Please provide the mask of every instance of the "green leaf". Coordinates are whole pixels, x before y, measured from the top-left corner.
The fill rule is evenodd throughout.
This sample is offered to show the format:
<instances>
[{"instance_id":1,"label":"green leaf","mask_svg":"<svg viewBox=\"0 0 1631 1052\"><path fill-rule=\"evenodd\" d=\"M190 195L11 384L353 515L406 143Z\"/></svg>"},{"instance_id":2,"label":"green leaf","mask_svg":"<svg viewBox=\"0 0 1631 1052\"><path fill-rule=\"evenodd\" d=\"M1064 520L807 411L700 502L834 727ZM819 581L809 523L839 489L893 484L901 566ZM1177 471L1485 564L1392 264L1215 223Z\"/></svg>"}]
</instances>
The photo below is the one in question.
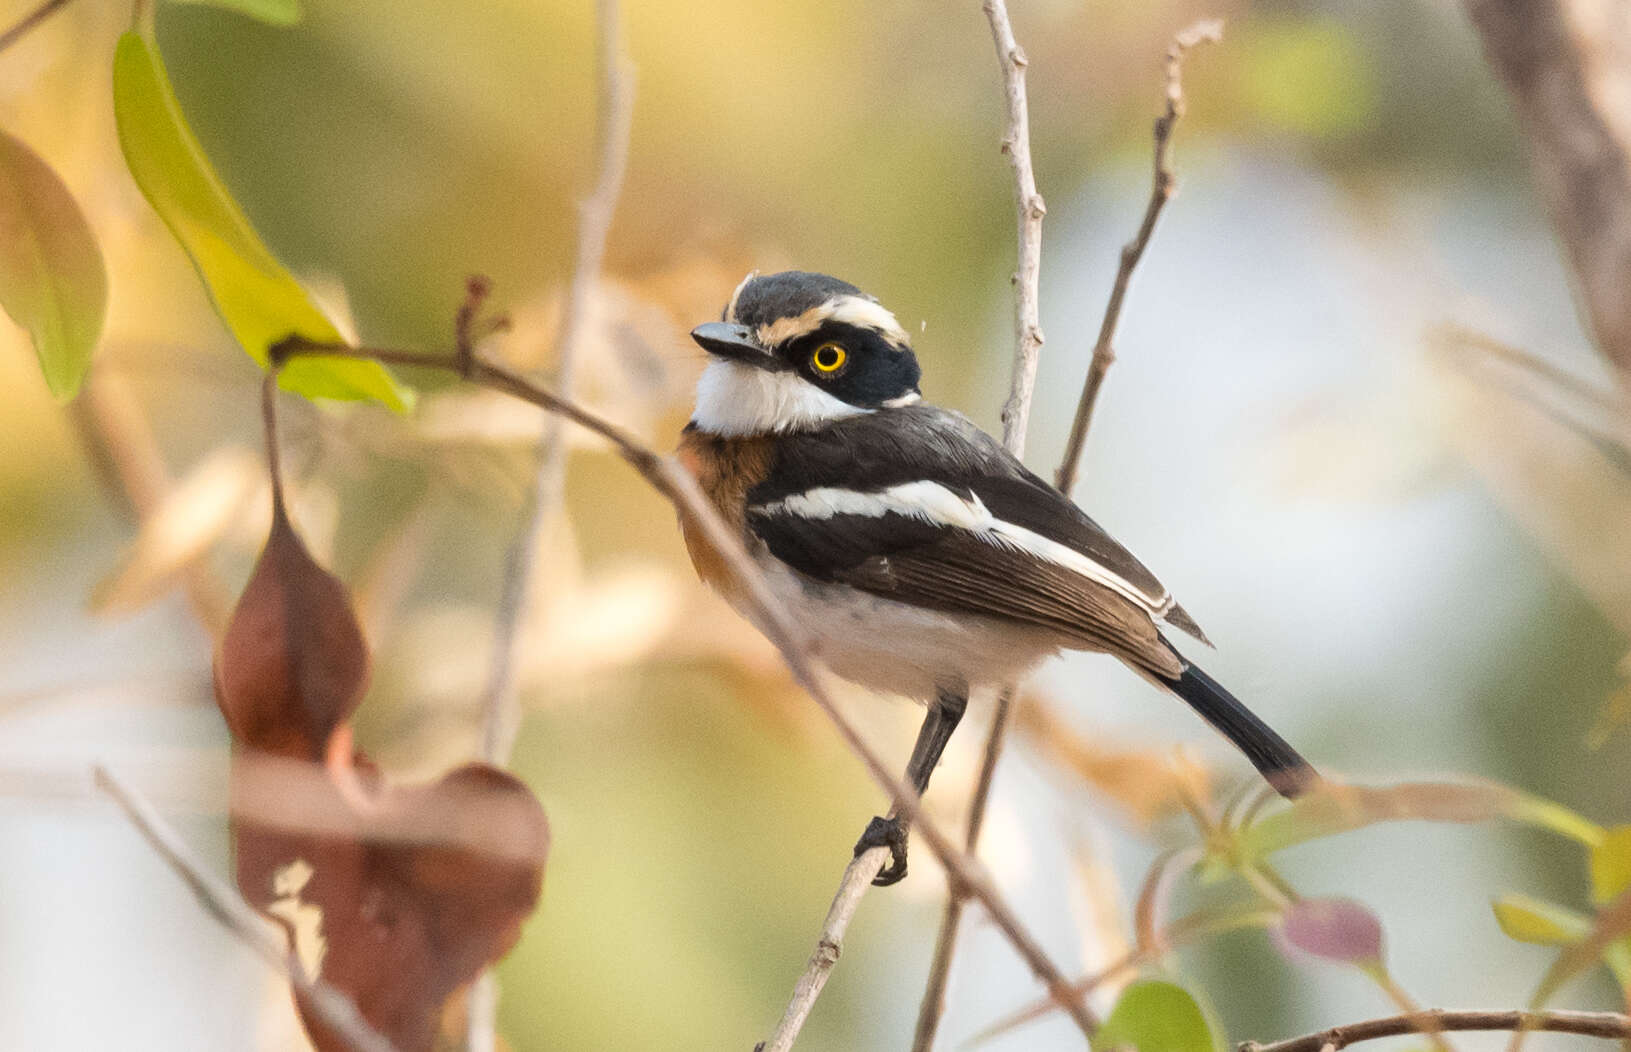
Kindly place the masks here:
<instances>
[{"instance_id":1,"label":"green leaf","mask_svg":"<svg viewBox=\"0 0 1631 1052\"><path fill-rule=\"evenodd\" d=\"M1157 980L1143 980L1130 985L1121 995L1109 1017L1093 1037L1093 1048L1098 1052L1121 1048L1133 1048L1141 1052L1215 1052L1218 1044L1207 1018L1193 997L1181 987L1169 982Z\"/></svg>"},{"instance_id":2,"label":"green leaf","mask_svg":"<svg viewBox=\"0 0 1631 1052\"><path fill-rule=\"evenodd\" d=\"M299 22L303 13L299 0L171 0L171 2L212 6L236 12L275 26L289 26Z\"/></svg>"},{"instance_id":3,"label":"green leaf","mask_svg":"<svg viewBox=\"0 0 1631 1052\"><path fill-rule=\"evenodd\" d=\"M1631 889L1622 893L1597 914L1584 938L1566 947L1542 979L1530 1003L1531 1009L1539 1009L1567 984L1600 962L1617 956L1615 944L1624 942L1631 933ZM1622 956L1612 967L1625 963Z\"/></svg>"},{"instance_id":4,"label":"green leaf","mask_svg":"<svg viewBox=\"0 0 1631 1052\"><path fill-rule=\"evenodd\" d=\"M128 166L139 187L189 255L221 318L238 342L259 363L266 364L268 346L294 333L322 343L341 342L340 334L295 279L262 242L213 169L183 117L159 55L138 33L126 32L117 43L114 66L114 99L119 138ZM402 411L413 397L379 363L359 360L300 358L289 363L281 376L282 387L307 396L355 400L372 399Z\"/></svg>"},{"instance_id":5,"label":"green leaf","mask_svg":"<svg viewBox=\"0 0 1631 1052\"><path fill-rule=\"evenodd\" d=\"M1417 820L1460 823L1481 822L1503 817L1557 833L1590 846L1603 839L1604 833L1600 826L1560 805L1495 783L1423 783L1379 787L1331 784L1262 819L1240 832L1236 847L1245 859L1259 858L1294 845L1386 821Z\"/></svg>"},{"instance_id":6,"label":"green leaf","mask_svg":"<svg viewBox=\"0 0 1631 1052\"><path fill-rule=\"evenodd\" d=\"M1593 902L1600 905L1610 901L1631 886L1631 826L1619 826L1607 831L1601 842L1592 847L1589 864Z\"/></svg>"},{"instance_id":7,"label":"green leaf","mask_svg":"<svg viewBox=\"0 0 1631 1052\"><path fill-rule=\"evenodd\" d=\"M1570 945L1588 936L1591 929L1591 919L1565 907L1521 894L1508 894L1494 900L1492 905L1498 924L1507 936L1519 942L1544 945Z\"/></svg>"},{"instance_id":8,"label":"green leaf","mask_svg":"<svg viewBox=\"0 0 1631 1052\"><path fill-rule=\"evenodd\" d=\"M20 326L29 331L49 390L63 402L76 394L101 334L106 312L107 278L101 253L86 218L56 173L22 142L0 130L0 307Z\"/></svg>"}]
</instances>

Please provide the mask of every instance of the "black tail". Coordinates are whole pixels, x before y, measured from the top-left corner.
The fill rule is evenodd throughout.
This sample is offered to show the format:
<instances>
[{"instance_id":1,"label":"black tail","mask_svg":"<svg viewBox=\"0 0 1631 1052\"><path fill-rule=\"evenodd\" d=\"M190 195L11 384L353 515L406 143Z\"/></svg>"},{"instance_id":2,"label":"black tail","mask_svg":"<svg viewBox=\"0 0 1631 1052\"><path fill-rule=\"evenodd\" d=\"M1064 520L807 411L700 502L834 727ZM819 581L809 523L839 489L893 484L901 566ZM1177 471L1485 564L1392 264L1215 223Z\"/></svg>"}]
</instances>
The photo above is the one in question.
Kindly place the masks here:
<instances>
[{"instance_id":1,"label":"black tail","mask_svg":"<svg viewBox=\"0 0 1631 1052\"><path fill-rule=\"evenodd\" d=\"M1291 746L1228 691L1199 668L1186 662L1183 674L1176 681L1166 681L1168 688L1191 705L1197 712L1241 750L1274 789L1287 798L1295 798L1319 782L1319 774Z\"/></svg>"}]
</instances>

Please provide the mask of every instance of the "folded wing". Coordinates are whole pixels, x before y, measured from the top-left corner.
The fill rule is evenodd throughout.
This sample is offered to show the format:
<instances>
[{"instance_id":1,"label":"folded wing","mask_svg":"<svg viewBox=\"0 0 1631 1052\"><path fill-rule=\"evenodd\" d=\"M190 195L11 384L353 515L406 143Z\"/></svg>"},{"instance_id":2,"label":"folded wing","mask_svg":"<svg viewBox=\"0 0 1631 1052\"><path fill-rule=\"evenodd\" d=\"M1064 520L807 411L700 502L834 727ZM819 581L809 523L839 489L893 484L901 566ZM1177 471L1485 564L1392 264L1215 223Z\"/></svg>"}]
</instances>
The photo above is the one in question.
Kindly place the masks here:
<instances>
[{"instance_id":1,"label":"folded wing","mask_svg":"<svg viewBox=\"0 0 1631 1052\"><path fill-rule=\"evenodd\" d=\"M915 605L1017 621L1056 631L1079 647L1115 651L1163 677L1176 676L1183 666L1160 638L1155 619L1200 633L1151 573L1067 499L1032 474L963 417L930 407L914 407L849 421L818 433L788 437L772 474L749 494L748 524L777 557L815 579L844 583Z\"/></svg>"}]
</instances>

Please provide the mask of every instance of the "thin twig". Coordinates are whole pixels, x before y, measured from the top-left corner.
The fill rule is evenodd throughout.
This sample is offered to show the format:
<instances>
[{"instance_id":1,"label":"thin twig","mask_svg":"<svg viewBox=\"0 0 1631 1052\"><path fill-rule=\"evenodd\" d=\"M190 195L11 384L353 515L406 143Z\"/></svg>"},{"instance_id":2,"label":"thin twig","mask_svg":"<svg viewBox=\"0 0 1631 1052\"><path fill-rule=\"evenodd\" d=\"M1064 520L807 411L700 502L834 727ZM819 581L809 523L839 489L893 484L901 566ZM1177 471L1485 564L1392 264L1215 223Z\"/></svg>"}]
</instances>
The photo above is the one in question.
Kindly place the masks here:
<instances>
[{"instance_id":1,"label":"thin twig","mask_svg":"<svg viewBox=\"0 0 1631 1052\"><path fill-rule=\"evenodd\" d=\"M1040 324L1038 290L1040 274L1042 221L1047 209L1037 189L1031 160L1026 72L1028 61L1013 32L1004 0L984 0L983 8L991 27L1004 86L1008 121L1000 147L1014 171L1016 209L1018 222L1016 270L1012 278L1015 288L1015 347L1009 396L1001 411L1004 445L1017 456L1024 450L1040 350L1044 337Z\"/></svg>"},{"instance_id":2,"label":"thin twig","mask_svg":"<svg viewBox=\"0 0 1631 1052\"><path fill-rule=\"evenodd\" d=\"M943 1015L945 996L966 899L963 895L948 894L915 1027L912 1048L915 1052L925 1052L932 1048L939 1022ZM965 832L965 852L976 855L996 767L999 761L1014 703L1015 688L1009 687L999 693L992 725L985 744Z\"/></svg>"},{"instance_id":3,"label":"thin twig","mask_svg":"<svg viewBox=\"0 0 1631 1052\"><path fill-rule=\"evenodd\" d=\"M900 780L834 701L807 650L802 633L771 591L737 535L716 512L693 477L674 458L659 455L629 431L507 369L478 359L469 366L470 381L557 413L607 439L624 460L689 519L735 579L765 636L778 650L792 674L833 723L845 745L860 759L870 775L889 795L896 812L915 829L919 837L946 870L951 888L980 901L1016 952L1085 1033L1090 1033L1096 1022L1081 1003L1064 995L1069 983L1027 930L979 863L959 850L939 826L922 813L921 801L910 785ZM450 356L317 342L293 335L268 349L274 364L298 355L367 359L390 364L457 371L459 367Z\"/></svg>"},{"instance_id":4,"label":"thin twig","mask_svg":"<svg viewBox=\"0 0 1631 1052\"><path fill-rule=\"evenodd\" d=\"M1112 342L1131 275L1147 245L1157 219L1175 186L1169 153L1172 128L1184 110L1180 76L1183 53L1202 41L1221 39L1221 21L1199 21L1177 34L1168 49L1166 61L1166 108L1155 123L1154 188L1137 236L1122 250L1121 264L1101 326L1067 448L1056 477L1061 491L1068 493L1075 478L1092 411L1105 374L1114 357ZM1041 332L1034 329L1035 342L1027 358L1025 316L1036 317L1036 271L1024 269L1028 244L1036 251L1039 268L1041 198L1035 197L1037 210L1020 209L1020 272L1016 276L1016 311L1018 340L1009 406L1021 405L1016 429L1004 408L1005 441L1016 456L1022 452ZM997 44L1009 97L1010 133L1003 146L1013 161L1020 201L1036 193L1030 175L1028 137L1016 138L1027 119L1023 79L1024 57L1015 44L1001 0L991 0L985 6ZM948 897L917 1022L913 1052L930 1050L944 1006L945 994L964 904L955 894ZM997 716L986 740L980 773L972 798L967 843L970 854L977 849L979 830L1008 728L1009 690L1000 697ZM1022 152L1012 146L1023 142Z\"/></svg>"},{"instance_id":5,"label":"thin twig","mask_svg":"<svg viewBox=\"0 0 1631 1052\"><path fill-rule=\"evenodd\" d=\"M1072 989L1078 997L1085 997L1119 976L1161 959L1165 954L1204 937L1247 928L1267 928L1280 920L1281 912L1272 908L1233 913L1217 909L1203 909L1173 921L1158 932L1156 938L1135 946L1114 962L1073 982ZM1024 1007L984 1028L967 1041L965 1045L976 1045L1050 1014L1056 1006L1055 1001L1043 1000Z\"/></svg>"},{"instance_id":6,"label":"thin twig","mask_svg":"<svg viewBox=\"0 0 1631 1052\"><path fill-rule=\"evenodd\" d=\"M1547 1031L1605 1038L1631 1038L1631 1016L1612 1012L1556 1011L1537 1012L1517 1011L1459 1011L1436 1009L1370 1020L1274 1043L1243 1042L1238 1052L1337 1052L1352 1044L1381 1038L1438 1031Z\"/></svg>"},{"instance_id":7,"label":"thin twig","mask_svg":"<svg viewBox=\"0 0 1631 1052\"><path fill-rule=\"evenodd\" d=\"M578 361L595 297L610 227L626 170L633 111L635 67L623 51L617 0L599 0L597 7L600 56L600 172L593 192L581 202L576 260L555 343L553 388L565 399L574 397ZM545 526L560 502L564 478L565 446L561 419L548 415L535 453L533 485L527 490L518 530L507 552L502 593L495 617L493 649L483 704L482 754L490 763L506 762L517 726L515 652Z\"/></svg>"},{"instance_id":8,"label":"thin twig","mask_svg":"<svg viewBox=\"0 0 1631 1052\"><path fill-rule=\"evenodd\" d=\"M1385 968L1377 965L1366 966L1360 965L1359 970L1375 983L1382 992L1403 1015L1421 1017L1422 1025L1417 1029L1437 1052L1455 1052L1454 1047L1445 1039L1443 1028L1437 1026L1430 1012L1425 1011Z\"/></svg>"},{"instance_id":9,"label":"thin twig","mask_svg":"<svg viewBox=\"0 0 1631 1052\"><path fill-rule=\"evenodd\" d=\"M1160 214L1175 191L1176 181L1169 154L1174 127L1186 110L1181 81L1182 62L1187 51L1204 42L1221 42L1224 22L1217 19L1198 20L1175 35L1168 48L1165 61L1165 110L1154 122L1153 188L1138 230L1133 239L1121 248L1119 265L1094 348L1065 451L1056 474L1056 488L1068 495L1074 486L1096 402L1109 367L1115 360L1114 339L1130 280L1147 247Z\"/></svg>"},{"instance_id":10,"label":"thin twig","mask_svg":"<svg viewBox=\"0 0 1631 1052\"><path fill-rule=\"evenodd\" d=\"M40 24L52 14L66 5L69 0L44 0L46 1L27 14L15 24L0 33L0 53L4 51Z\"/></svg>"},{"instance_id":11,"label":"thin twig","mask_svg":"<svg viewBox=\"0 0 1631 1052\"><path fill-rule=\"evenodd\" d=\"M863 896L888 858L888 848L878 847L854 858L849 864L824 921L820 935L804 972L799 979L783 1016L769 1039L756 1045L755 1052L788 1052L793 1045L841 954L844 936Z\"/></svg>"},{"instance_id":12,"label":"thin twig","mask_svg":"<svg viewBox=\"0 0 1631 1052\"><path fill-rule=\"evenodd\" d=\"M564 399L574 397L577 367L600 279L606 244L627 167L634 105L635 67L624 50L618 0L596 0L600 90L598 112L599 174L593 191L580 202L575 264L555 342L555 387ZM515 657L544 535L563 497L566 455L564 422L555 414L546 416L533 461L533 483L525 492L518 530L507 551L500 599L495 614L488 682L482 698L482 756L490 763L506 765L520 724ZM498 989L495 976L489 969L473 985L468 1001L467 1052L488 1052L496 1046ZM473 358L473 340L460 339L461 358Z\"/></svg>"},{"instance_id":13,"label":"thin twig","mask_svg":"<svg viewBox=\"0 0 1631 1052\"><path fill-rule=\"evenodd\" d=\"M1014 173L1016 211L1017 261L1012 280L1014 287L1015 345L1008 398L1002 410L1003 444L1015 457L1023 456L1043 334L1039 314L1042 221L1047 209L1037 189L1031 160L1026 72L1028 61L1015 37L1004 0L985 0L982 7L990 26L1004 88L1007 122L1001 145ZM913 1052L925 1052L932 1047L944 1007L944 997L966 900L957 888L950 887L914 1032ZM975 854L994 775L1006 737L1015 685L1009 684L999 693L998 706L984 746L965 836L966 851Z\"/></svg>"},{"instance_id":14,"label":"thin twig","mask_svg":"<svg viewBox=\"0 0 1631 1052\"><path fill-rule=\"evenodd\" d=\"M268 922L255 911L235 891L209 873L150 804L99 764L92 771L97 787L111 797L160 858L176 872L206 912L278 972L283 973L323 1024L358 1052L395 1052L395 1045L368 1022L350 997L319 977L310 976L282 940L271 933Z\"/></svg>"}]
</instances>

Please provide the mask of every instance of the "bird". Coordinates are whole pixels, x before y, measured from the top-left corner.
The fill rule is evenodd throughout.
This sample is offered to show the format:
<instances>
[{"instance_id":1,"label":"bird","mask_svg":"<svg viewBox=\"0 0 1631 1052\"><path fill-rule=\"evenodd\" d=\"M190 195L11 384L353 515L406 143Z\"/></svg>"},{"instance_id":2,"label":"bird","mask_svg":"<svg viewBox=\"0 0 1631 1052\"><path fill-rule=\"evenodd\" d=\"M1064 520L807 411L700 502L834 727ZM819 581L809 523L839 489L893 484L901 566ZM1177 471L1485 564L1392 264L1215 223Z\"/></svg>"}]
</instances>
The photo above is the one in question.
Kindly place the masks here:
<instances>
[{"instance_id":1,"label":"bird","mask_svg":"<svg viewBox=\"0 0 1631 1052\"><path fill-rule=\"evenodd\" d=\"M921 795L975 691L1011 685L1046 658L1065 650L1105 652L1181 699L1238 748L1277 792L1292 798L1320 783L1318 773L1285 740L1169 642L1161 629L1176 629L1210 646L1199 626L1149 570L1095 521L962 414L923 402L920 367L907 332L879 301L848 282L818 272L750 273L736 288L718 320L697 326L690 335L707 353L691 417L681 434L677 458L747 549L769 587L804 633L811 654L834 674L871 690L924 702L927 709L905 773ZM681 520L685 543L697 574L751 621L757 616L737 581L695 527ZM906 876L908 829L898 817L874 817L855 846L856 855L881 845L891 852L873 883L889 886Z\"/></svg>"}]
</instances>

